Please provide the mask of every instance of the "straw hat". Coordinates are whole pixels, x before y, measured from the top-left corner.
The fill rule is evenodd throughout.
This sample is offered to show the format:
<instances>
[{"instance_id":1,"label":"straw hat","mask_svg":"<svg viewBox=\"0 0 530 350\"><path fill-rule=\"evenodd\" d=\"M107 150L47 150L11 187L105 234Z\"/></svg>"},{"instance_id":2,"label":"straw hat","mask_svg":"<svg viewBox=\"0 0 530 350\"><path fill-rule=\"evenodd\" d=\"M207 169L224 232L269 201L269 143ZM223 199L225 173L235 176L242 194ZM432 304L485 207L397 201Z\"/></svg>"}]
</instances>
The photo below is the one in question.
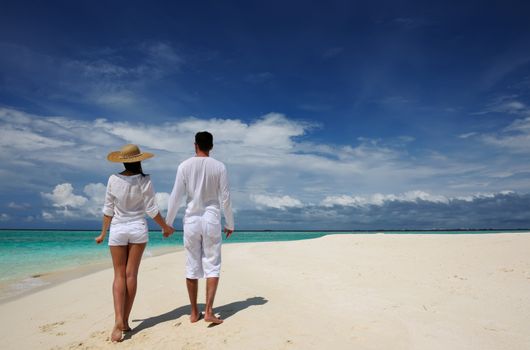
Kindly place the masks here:
<instances>
[{"instance_id":1,"label":"straw hat","mask_svg":"<svg viewBox=\"0 0 530 350\"><path fill-rule=\"evenodd\" d=\"M154 154L147 152L141 152L138 146L133 144L128 144L123 146L120 151L115 151L108 154L107 159L112 162L125 163L129 163L141 161L150 158L154 156Z\"/></svg>"}]
</instances>

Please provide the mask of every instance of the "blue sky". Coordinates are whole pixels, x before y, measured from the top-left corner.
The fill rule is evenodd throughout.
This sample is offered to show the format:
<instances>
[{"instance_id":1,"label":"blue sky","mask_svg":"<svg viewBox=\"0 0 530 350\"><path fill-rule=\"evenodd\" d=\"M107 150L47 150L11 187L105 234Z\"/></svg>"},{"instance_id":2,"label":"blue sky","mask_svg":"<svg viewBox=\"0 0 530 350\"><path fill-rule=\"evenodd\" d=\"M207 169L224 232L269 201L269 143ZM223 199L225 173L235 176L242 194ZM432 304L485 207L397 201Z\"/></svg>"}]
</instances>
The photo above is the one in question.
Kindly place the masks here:
<instances>
[{"instance_id":1,"label":"blue sky","mask_svg":"<svg viewBox=\"0 0 530 350\"><path fill-rule=\"evenodd\" d=\"M104 160L107 153L130 141L158 155L143 166L152 176L163 209L179 162L193 154L193 134L207 128L215 135L213 156L225 162L230 172L237 228L364 229L399 228L530 227L530 43L529 6L524 2L373 2L364 5L348 1L296 2L211 1L183 2L46 2L2 1L0 20L0 164L0 227L97 228L106 178L120 168Z\"/></svg>"}]
</instances>

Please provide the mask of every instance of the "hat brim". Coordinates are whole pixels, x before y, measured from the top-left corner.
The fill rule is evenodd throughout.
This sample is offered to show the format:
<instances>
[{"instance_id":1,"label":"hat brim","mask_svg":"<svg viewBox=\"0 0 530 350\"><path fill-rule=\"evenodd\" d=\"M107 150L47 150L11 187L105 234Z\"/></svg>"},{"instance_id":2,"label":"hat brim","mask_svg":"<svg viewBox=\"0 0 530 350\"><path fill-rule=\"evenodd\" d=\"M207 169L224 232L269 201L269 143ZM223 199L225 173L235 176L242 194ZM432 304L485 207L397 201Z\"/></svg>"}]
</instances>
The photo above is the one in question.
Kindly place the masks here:
<instances>
[{"instance_id":1,"label":"hat brim","mask_svg":"<svg viewBox=\"0 0 530 350\"><path fill-rule=\"evenodd\" d=\"M154 157L154 154L149 152L143 152L136 156L132 157L125 158L121 157L121 152L119 151L115 151L108 154L107 158L110 162L123 163L129 163L142 161L150 158Z\"/></svg>"}]
</instances>

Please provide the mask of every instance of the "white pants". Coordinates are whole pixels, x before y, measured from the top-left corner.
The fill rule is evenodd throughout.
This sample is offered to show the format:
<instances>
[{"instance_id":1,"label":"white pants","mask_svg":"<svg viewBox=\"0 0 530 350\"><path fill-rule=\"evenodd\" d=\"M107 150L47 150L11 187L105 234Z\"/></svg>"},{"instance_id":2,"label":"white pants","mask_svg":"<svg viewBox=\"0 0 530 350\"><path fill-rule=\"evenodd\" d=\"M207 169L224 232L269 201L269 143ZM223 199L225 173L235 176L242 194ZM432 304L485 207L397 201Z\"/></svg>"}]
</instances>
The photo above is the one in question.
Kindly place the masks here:
<instances>
[{"instance_id":1,"label":"white pants","mask_svg":"<svg viewBox=\"0 0 530 350\"><path fill-rule=\"evenodd\" d=\"M207 212L202 216L197 216L185 218L183 229L183 236L184 246L186 253L186 278L193 279L216 277L220 277L221 259L221 244L222 238L220 218L220 214Z\"/></svg>"},{"instance_id":2,"label":"white pants","mask_svg":"<svg viewBox=\"0 0 530 350\"><path fill-rule=\"evenodd\" d=\"M147 243L149 238L148 233L148 228L147 223L145 219L140 220L132 221L121 223L111 223L109 235L108 246L126 246L130 243L138 244L143 243Z\"/></svg>"}]
</instances>

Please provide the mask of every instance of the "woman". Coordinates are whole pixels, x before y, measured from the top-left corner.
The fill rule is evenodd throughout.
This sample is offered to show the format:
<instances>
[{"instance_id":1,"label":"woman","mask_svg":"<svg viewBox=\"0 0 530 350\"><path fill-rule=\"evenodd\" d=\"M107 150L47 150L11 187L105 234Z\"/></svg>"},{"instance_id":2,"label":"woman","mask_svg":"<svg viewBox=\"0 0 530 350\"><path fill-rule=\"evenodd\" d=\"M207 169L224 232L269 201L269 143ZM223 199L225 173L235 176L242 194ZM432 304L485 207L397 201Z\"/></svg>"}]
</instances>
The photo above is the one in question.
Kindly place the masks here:
<instances>
[{"instance_id":1,"label":"woman","mask_svg":"<svg viewBox=\"0 0 530 350\"><path fill-rule=\"evenodd\" d=\"M153 157L153 153L141 152L137 145L128 144L122 147L120 151L108 153L107 159L112 162L120 162L124 164L125 170L118 174L114 174L109 177L103 210L103 220L101 234L94 239L98 244L103 241L110 226L109 244L114 268L114 275L113 292L115 316L115 324L111 334L111 340L114 342L122 340L122 332L131 331L128 322L136 292L138 271L142 255L148 240L148 228L144 213L148 215L162 228L165 237L174 233L174 229L166 224L164 219L160 214L155 199L155 193L149 176L144 174L141 165L141 161Z\"/></svg>"}]
</instances>

